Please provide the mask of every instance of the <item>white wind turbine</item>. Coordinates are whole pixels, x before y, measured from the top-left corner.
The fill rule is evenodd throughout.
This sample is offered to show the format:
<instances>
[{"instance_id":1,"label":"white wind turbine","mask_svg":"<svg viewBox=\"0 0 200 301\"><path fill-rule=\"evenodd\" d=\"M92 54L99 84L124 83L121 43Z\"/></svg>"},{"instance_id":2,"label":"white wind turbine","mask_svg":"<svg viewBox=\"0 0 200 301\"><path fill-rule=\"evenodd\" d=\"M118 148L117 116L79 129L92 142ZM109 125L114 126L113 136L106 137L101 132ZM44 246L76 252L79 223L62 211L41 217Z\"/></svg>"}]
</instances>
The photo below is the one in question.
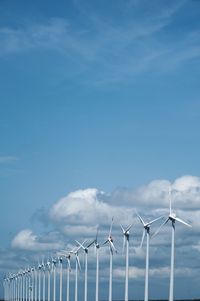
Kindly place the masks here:
<instances>
[{"instance_id":1,"label":"white wind turbine","mask_svg":"<svg viewBox=\"0 0 200 301\"><path fill-rule=\"evenodd\" d=\"M34 301L34 286L35 282L34 275L34 268L35 267L31 268L31 278L32 282L31 287L31 300Z\"/></svg>"},{"instance_id":2,"label":"white wind turbine","mask_svg":"<svg viewBox=\"0 0 200 301\"><path fill-rule=\"evenodd\" d=\"M125 230L121 224L120 223L121 230L122 228L123 236L123 252L126 245L126 260L125 277L125 301L128 301L128 286L129 270L129 240L130 232L129 232L132 226L132 224L130 224Z\"/></svg>"},{"instance_id":3,"label":"white wind turbine","mask_svg":"<svg viewBox=\"0 0 200 301\"><path fill-rule=\"evenodd\" d=\"M98 237L98 228L97 226L97 231L95 240L94 241L94 245L96 252L96 288L95 301L99 301L99 250L100 246L97 239Z\"/></svg>"},{"instance_id":4,"label":"white wind turbine","mask_svg":"<svg viewBox=\"0 0 200 301\"><path fill-rule=\"evenodd\" d=\"M35 286L35 301L37 301L37 297L38 299L37 294L37 288L38 290L37 285L37 278L38 276L37 267L35 267L34 272Z\"/></svg>"},{"instance_id":5,"label":"white wind turbine","mask_svg":"<svg viewBox=\"0 0 200 301\"><path fill-rule=\"evenodd\" d=\"M112 301L112 273L113 267L112 269L113 263L113 252L116 252L117 254L117 251L113 243L113 239L111 235L112 234L112 230L113 222L114 218L112 218L109 234L107 240L102 244L107 244L108 242L110 253L110 261L109 278L109 300L107 301Z\"/></svg>"},{"instance_id":6,"label":"white wind turbine","mask_svg":"<svg viewBox=\"0 0 200 301\"><path fill-rule=\"evenodd\" d=\"M46 290L45 283L46 280L45 277L46 279L45 274L45 265L43 260L42 259L42 264L43 278L43 282L42 280L43 288L42 286L43 292L43 301L45 301L45 288Z\"/></svg>"},{"instance_id":7,"label":"white wind turbine","mask_svg":"<svg viewBox=\"0 0 200 301\"><path fill-rule=\"evenodd\" d=\"M140 247L142 247L145 236L146 233L146 260L145 277L145 286L144 297L144 301L148 301L148 297L149 277L149 246L150 234L150 230L151 224L152 224L156 221L157 221L164 217L162 216L157 218L149 222L145 223L141 216L137 213L137 215L139 219L143 226L143 231L142 238L141 242Z\"/></svg>"},{"instance_id":8,"label":"white wind turbine","mask_svg":"<svg viewBox=\"0 0 200 301\"><path fill-rule=\"evenodd\" d=\"M41 273L42 265L40 264L38 264L38 301L41 301Z\"/></svg>"},{"instance_id":9,"label":"white wind turbine","mask_svg":"<svg viewBox=\"0 0 200 301\"><path fill-rule=\"evenodd\" d=\"M50 283L51 278L50 280L51 268L51 264L49 260L48 260L46 264L48 275L48 288L47 293L48 291L47 297L48 295L47 300L50 301L50 285L51 281Z\"/></svg>"},{"instance_id":10,"label":"white wind turbine","mask_svg":"<svg viewBox=\"0 0 200 301\"><path fill-rule=\"evenodd\" d=\"M67 296L66 301L69 301L70 285L69 286L70 282L70 278L71 266L71 255L69 254L65 256L67 260Z\"/></svg>"},{"instance_id":11,"label":"white wind turbine","mask_svg":"<svg viewBox=\"0 0 200 301\"><path fill-rule=\"evenodd\" d=\"M63 261L62 256L59 256L58 258L60 270L60 282L59 297L59 301L62 301L62 284L63 274L62 276L63 272L63 266L62 265Z\"/></svg>"},{"instance_id":12,"label":"white wind turbine","mask_svg":"<svg viewBox=\"0 0 200 301\"><path fill-rule=\"evenodd\" d=\"M52 261L51 259L52 263L53 275L53 301L56 301L56 267L57 261L56 259L52 257Z\"/></svg>"},{"instance_id":13,"label":"white wind turbine","mask_svg":"<svg viewBox=\"0 0 200 301\"><path fill-rule=\"evenodd\" d=\"M60 256L61 256L66 258L67 260L67 284L66 297L66 301L69 301L69 297L70 285L69 287L70 282L70 278L71 266L71 254L66 252L65 250L62 250L60 254L59 252Z\"/></svg>"},{"instance_id":14,"label":"white wind turbine","mask_svg":"<svg viewBox=\"0 0 200 301\"><path fill-rule=\"evenodd\" d=\"M84 293L84 301L87 301L87 289L88 283L87 279L88 269L88 250L90 246L94 244L94 241L93 241L86 246L84 245L87 241L86 239L82 244L78 241L76 240L77 243L80 247L81 248L84 250L85 254L85 278Z\"/></svg>"},{"instance_id":15,"label":"white wind turbine","mask_svg":"<svg viewBox=\"0 0 200 301\"><path fill-rule=\"evenodd\" d=\"M75 247L74 249L70 251L70 253L75 255L75 260L76 264L75 271L75 291L74 298L75 296L75 301L78 301L78 270L81 270L81 267L79 259L78 252L80 248L80 245L79 247Z\"/></svg>"},{"instance_id":16,"label":"white wind turbine","mask_svg":"<svg viewBox=\"0 0 200 301\"><path fill-rule=\"evenodd\" d=\"M182 220L183 219L178 218L174 212L172 212L172 206L171 191L171 187L169 187L169 213L168 217L164 222L153 235L154 236L158 233L163 226L169 222L167 221L171 221L172 230L171 243L171 261L170 274L170 278L169 297L169 301L173 301L174 300L173 296L174 292L174 256L175 238L175 223L176 221L181 223L189 227L191 227L191 225Z\"/></svg>"}]
</instances>

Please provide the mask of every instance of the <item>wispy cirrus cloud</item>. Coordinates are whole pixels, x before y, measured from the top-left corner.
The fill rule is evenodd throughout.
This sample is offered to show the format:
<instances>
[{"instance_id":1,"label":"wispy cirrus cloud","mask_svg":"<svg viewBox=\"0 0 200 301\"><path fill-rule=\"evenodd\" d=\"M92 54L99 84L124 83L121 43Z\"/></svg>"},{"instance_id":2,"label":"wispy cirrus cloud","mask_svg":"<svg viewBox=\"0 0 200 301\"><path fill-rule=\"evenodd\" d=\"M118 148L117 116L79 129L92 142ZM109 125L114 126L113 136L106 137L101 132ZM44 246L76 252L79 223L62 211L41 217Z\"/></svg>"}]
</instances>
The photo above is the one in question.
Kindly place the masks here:
<instances>
[{"instance_id":1,"label":"wispy cirrus cloud","mask_svg":"<svg viewBox=\"0 0 200 301\"><path fill-rule=\"evenodd\" d=\"M0 156L0 164L9 163L15 162L15 161L19 160L19 158L15 156Z\"/></svg>"},{"instance_id":2,"label":"wispy cirrus cloud","mask_svg":"<svg viewBox=\"0 0 200 301\"><path fill-rule=\"evenodd\" d=\"M200 32L196 28L187 30L184 34L179 33L178 37L170 39L165 32L166 29L171 31L172 36L177 35L170 29L168 29L173 21L174 15L188 2L182 0L175 2L170 2L166 5L162 3L152 8L145 0L146 10L139 1L133 2L129 0L126 4L119 2L117 11L125 13L129 10L126 18L117 19L110 13L104 15L93 8L86 12L86 7L79 2L76 2L77 16L77 20L82 20L84 25L80 28L73 19L51 18L43 23L31 24L27 24L22 27L15 28L11 27L0 27L0 38L1 44L0 55L5 55L18 53L26 51L49 50L55 52L64 57L66 64L73 64L73 70L81 75L84 71L84 81L91 80L96 83L113 82L129 79L136 75L146 71L161 72L169 72L186 61L199 58ZM98 73L93 73L94 68L98 69ZM159 38L162 32L162 39ZM82 19L87 18L87 22ZM72 72L69 76L73 76Z\"/></svg>"}]
</instances>

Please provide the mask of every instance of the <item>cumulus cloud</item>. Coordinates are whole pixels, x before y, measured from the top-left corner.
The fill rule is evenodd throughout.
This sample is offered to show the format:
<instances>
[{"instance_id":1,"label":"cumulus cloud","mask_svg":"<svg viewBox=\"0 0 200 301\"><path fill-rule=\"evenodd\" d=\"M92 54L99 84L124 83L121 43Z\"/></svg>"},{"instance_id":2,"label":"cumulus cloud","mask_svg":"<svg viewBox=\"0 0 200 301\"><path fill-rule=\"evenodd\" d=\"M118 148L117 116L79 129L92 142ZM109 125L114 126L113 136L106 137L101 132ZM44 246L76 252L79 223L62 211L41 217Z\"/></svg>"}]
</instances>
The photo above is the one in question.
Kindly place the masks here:
<instances>
[{"instance_id":1,"label":"cumulus cloud","mask_svg":"<svg viewBox=\"0 0 200 301\"><path fill-rule=\"evenodd\" d=\"M62 244L58 242L41 242L37 236L30 229L27 229L20 231L13 239L11 243L12 247L18 249L32 251L41 251L56 250L61 248L62 246Z\"/></svg>"},{"instance_id":2,"label":"cumulus cloud","mask_svg":"<svg viewBox=\"0 0 200 301\"><path fill-rule=\"evenodd\" d=\"M116 219L122 218L125 220L127 219L130 211L130 209L123 206L116 206L105 201L107 197L104 192L94 189L89 188L84 190L78 190L74 192L70 193L65 197L56 202L50 210L49 215L50 219L54 222L59 223L63 223L67 225L81 225L86 226L100 224L104 225L110 223L112 217L115 216ZM67 232L67 226L65 229Z\"/></svg>"},{"instance_id":3,"label":"cumulus cloud","mask_svg":"<svg viewBox=\"0 0 200 301\"><path fill-rule=\"evenodd\" d=\"M199 207L200 199L199 188L200 190L200 178L191 175L187 175L176 179L172 184L167 180L155 180L134 190L126 189L117 189L112 193L108 194L95 188L81 189L70 193L56 202L45 215L46 222L53 227L52 233L56 231L61 234L60 240L64 240L68 243L75 238L94 237L96 233L96 228L99 224L99 234L101 239L106 238L112 217L114 217L113 235L118 236L122 233L118 224L121 223L125 226L133 222L134 239L140 239L142 228L135 211L139 211L146 221L163 214L167 216L169 212L169 197L168 192L170 184L172 188L172 206L175 213L181 218L192 224L193 228L193 235L197 234L199 230L200 211ZM49 243L40 239L30 230L23 230L17 234L12 243L12 246L24 249L50 248L55 249L60 247L56 240L58 236L52 236ZM181 226L176 229L181 232L181 235L186 235ZM167 227L161 231L166 234L169 232ZM158 227L162 220L152 227ZM156 237L153 244L159 243ZM38 219L41 219L40 214Z\"/></svg>"},{"instance_id":4,"label":"cumulus cloud","mask_svg":"<svg viewBox=\"0 0 200 301\"><path fill-rule=\"evenodd\" d=\"M143 229L141 224L136 215L135 211L138 211L146 222L158 216L163 214L167 217L169 210L169 197L168 192L170 184L172 188L172 203L174 212L181 218L192 224L193 228L189 229L183 225L177 223L176 232L176 277L180 278L184 275L190 277L196 273L196 257L190 254L199 254L200 246L198 237L200 233L199 229L200 225L199 193L200 178L188 175L176 179L173 183L164 179L155 180L136 189L117 189L109 194L95 188L81 189L70 193L53 204L45 214L45 220L50 228L49 232L38 235L34 234L32 230L26 229L19 232L14 238L12 242L12 247L21 252L34 251L34 254L44 252L64 249L70 251L75 245L75 239L82 241L86 239L90 240L95 238L98 224L99 226L99 232L98 239L101 245L107 237L109 230L112 217L114 216L114 221L112 234L114 243L118 252L113 259L114 269L113 273L117 282L124 277L124 260L122 257L122 247L123 241L122 232L119 225L120 222L125 226L133 222L133 226L130 232L130 278L141 280L144 276L145 260L145 241L142 249L139 247ZM150 276L156 278L167 278L169 274L171 231L169 222L161 231L159 235L150 240L150 255L151 265ZM109 265L109 247L106 245L100 248L100 257L101 267L105 272L102 277L102 281L107 281L108 273L107 268ZM90 255L89 259L90 263L90 275L95 275L95 255L93 250L89 250ZM162 220L152 225L152 233L158 228ZM39 209L34 216L41 220L41 213ZM80 258L83 265L84 254L80 251ZM72 267L74 263L74 258L72 258Z\"/></svg>"}]
</instances>

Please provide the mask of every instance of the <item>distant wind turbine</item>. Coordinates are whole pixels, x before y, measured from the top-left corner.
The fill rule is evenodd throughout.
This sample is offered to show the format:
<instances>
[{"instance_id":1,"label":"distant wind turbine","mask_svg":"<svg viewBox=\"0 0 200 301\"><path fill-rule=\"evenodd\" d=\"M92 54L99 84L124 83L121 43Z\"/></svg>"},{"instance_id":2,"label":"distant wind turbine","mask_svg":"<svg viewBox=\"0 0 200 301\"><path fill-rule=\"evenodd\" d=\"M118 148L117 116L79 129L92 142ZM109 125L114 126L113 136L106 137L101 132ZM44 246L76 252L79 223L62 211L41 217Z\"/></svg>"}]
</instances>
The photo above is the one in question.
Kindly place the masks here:
<instances>
[{"instance_id":1,"label":"distant wind turbine","mask_svg":"<svg viewBox=\"0 0 200 301\"><path fill-rule=\"evenodd\" d=\"M109 245L110 255L110 261L109 278L109 300L107 301L112 301L112 278L113 262L113 253L116 252L117 254L117 251L113 243L113 239L111 235L112 234L112 230L113 222L114 218L112 218L109 234L107 240L102 244L107 244Z\"/></svg>"},{"instance_id":2,"label":"distant wind turbine","mask_svg":"<svg viewBox=\"0 0 200 301\"><path fill-rule=\"evenodd\" d=\"M98 226L97 228L96 237L94 241L94 243L96 254L96 286L95 301L99 301L99 250L100 246L98 242Z\"/></svg>"},{"instance_id":3,"label":"distant wind turbine","mask_svg":"<svg viewBox=\"0 0 200 301\"><path fill-rule=\"evenodd\" d=\"M43 283L42 281L43 287L43 301L45 301L45 293L46 287L45 282L46 280L45 277L46 279L45 274L45 266L44 261L42 261L42 265L43 277Z\"/></svg>"},{"instance_id":4,"label":"distant wind turbine","mask_svg":"<svg viewBox=\"0 0 200 301\"><path fill-rule=\"evenodd\" d=\"M81 267L79 259L78 252L80 248L80 245L79 247L75 247L74 249L70 251L70 253L75 255L75 260L76 264L75 271L75 291L74 298L75 296L75 301L78 301L78 270L81 270Z\"/></svg>"},{"instance_id":5,"label":"distant wind turbine","mask_svg":"<svg viewBox=\"0 0 200 301\"><path fill-rule=\"evenodd\" d=\"M126 247L126 260L125 277L125 301L128 301L128 286L129 270L129 238L130 234L129 232L132 226L132 224L130 224L125 230L121 224L120 223L121 230L122 228L123 236L123 252L125 247Z\"/></svg>"},{"instance_id":6,"label":"distant wind turbine","mask_svg":"<svg viewBox=\"0 0 200 301\"><path fill-rule=\"evenodd\" d=\"M42 265L40 264L38 264L38 301L41 301L41 273ZM27 297L26 300L27 301Z\"/></svg>"},{"instance_id":7,"label":"distant wind turbine","mask_svg":"<svg viewBox=\"0 0 200 301\"><path fill-rule=\"evenodd\" d=\"M47 293L48 291L47 297L48 295L47 300L50 301L50 287L51 281L50 283L51 278L50 280L51 272L51 264L49 260L48 260L46 264L48 275L48 288Z\"/></svg>"},{"instance_id":8,"label":"distant wind turbine","mask_svg":"<svg viewBox=\"0 0 200 301\"><path fill-rule=\"evenodd\" d=\"M53 275L53 301L56 301L56 267L57 261L56 259L52 257L51 259L52 263Z\"/></svg>"},{"instance_id":9,"label":"distant wind turbine","mask_svg":"<svg viewBox=\"0 0 200 301\"><path fill-rule=\"evenodd\" d=\"M59 255L66 258L67 260L67 284L66 297L66 301L69 301L69 292L70 288L69 286L70 280L71 264L71 254L66 252L65 250L62 250L60 254L59 252Z\"/></svg>"},{"instance_id":10,"label":"distant wind turbine","mask_svg":"<svg viewBox=\"0 0 200 301\"><path fill-rule=\"evenodd\" d=\"M59 262L60 277L60 281L59 296L59 301L62 301L62 282L63 274L62 276L63 272L63 264L62 266L63 262L62 256L59 256L58 260Z\"/></svg>"},{"instance_id":11,"label":"distant wind turbine","mask_svg":"<svg viewBox=\"0 0 200 301\"><path fill-rule=\"evenodd\" d=\"M88 281L87 282L88 275L87 277L88 271L88 250L90 246L95 242L93 241L85 246L85 243L88 241L86 240L82 243L80 243L80 242L76 240L76 242L80 247L81 248L84 250L85 254L85 278L84 293L84 301L87 301L87 293Z\"/></svg>"}]
</instances>

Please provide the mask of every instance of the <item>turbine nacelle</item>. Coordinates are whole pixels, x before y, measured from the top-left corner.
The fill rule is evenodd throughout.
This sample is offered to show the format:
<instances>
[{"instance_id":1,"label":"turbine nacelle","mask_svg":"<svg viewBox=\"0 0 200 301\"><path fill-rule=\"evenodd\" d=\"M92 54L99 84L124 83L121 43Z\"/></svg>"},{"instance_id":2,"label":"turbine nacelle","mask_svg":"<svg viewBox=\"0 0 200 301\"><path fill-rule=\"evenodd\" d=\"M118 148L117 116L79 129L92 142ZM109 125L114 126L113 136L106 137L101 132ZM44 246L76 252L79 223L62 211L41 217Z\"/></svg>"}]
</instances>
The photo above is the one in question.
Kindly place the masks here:
<instances>
[{"instance_id":1,"label":"turbine nacelle","mask_svg":"<svg viewBox=\"0 0 200 301\"><path fill-rule=\"evenodd\" d=\"M117 251L114 245L112 235L111 235L113 223L113 218L112 216L112 220L109 233L107 240L103 243L103 245L108 243L110 248L110 252L112 255L114 250L116 254L117 252Z\"/></svg>"},{"instance_id":2,"label":"turbine nacelle","mask_svg":"<svg viewBox=\"0 0 200 301\"><path fill-rule=\"evenodd\" d=\"M170 213L169 216L170 221L171 220L175 220L176 218L176 214L174 213Z\"/></svg>"}]
</instances>

